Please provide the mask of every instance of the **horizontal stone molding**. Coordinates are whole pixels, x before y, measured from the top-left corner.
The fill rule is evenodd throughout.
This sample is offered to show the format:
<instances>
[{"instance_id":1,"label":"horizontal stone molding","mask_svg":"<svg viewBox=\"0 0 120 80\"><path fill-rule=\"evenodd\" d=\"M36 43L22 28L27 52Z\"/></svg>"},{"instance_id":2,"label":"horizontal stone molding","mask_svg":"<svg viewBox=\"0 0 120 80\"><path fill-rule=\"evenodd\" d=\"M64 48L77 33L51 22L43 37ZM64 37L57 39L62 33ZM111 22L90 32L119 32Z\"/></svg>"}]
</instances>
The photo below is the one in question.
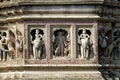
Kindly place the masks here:
<instances>
[{"instance_id":1,"label":"horizontal stone molding","mask_svg":"<svg viewBox=\"0 0 120 80\"><path fill-rule=\"evenodd\" d=\"M120 69L120 65L119 64L115 65L117 64L101 64L103 65L99 64L33 64L35 65L31 64L33 65L28 64L24 65L12 65L0 66L0 70L3 71L14 70L12 71L16 70L20 71L19 70L21 71L22 70L31 70L38 71L42 71L46 70L44 71L49 70L47 71L56 70L76 70L74 71L78 70L76 71L88 70L93 69L91 70L100 69Z\"/></svg>"},{"instance_id":2,"label":"horizontal stone molding","mask_svg":"<svg viewBox=\"0 0 120 80\"><path fill-rule=\"evenodd\" d=\"M0 22L3 23L12 22L21 21L33 19L34 20L38 20L49 19L47 20L51 19L55 20L53 19L66 20L66 19L73 20L82 20L80 19L85 20L95 20L104 21L102 20L109 22L107 21L112 22L120 22L120 19L118 18L110 17L112 18L106 17L101 17L97 15L92 15L94 14L90 15L86 15L76 14L62 15L63 14L60 15L58 14L54 15L53 14L49 15L45 16L47 15L27 15L19 16L4 18L2 19L1 17Z\"/></svg>"},{"instance_id":3,"label":"horizontal stone molding","mask_svg":"<svg viewBox=\"0 0 120 80\"><path fill-rule=\"evenodd\" d=\"M22 2L20 3L25 5L26 4L28 5L31 4L29 5L34 4L101 4L105 1L103 0L84 0L86 1L82 0L22 0L18 2Z\"/></svg>"}]
</instances>

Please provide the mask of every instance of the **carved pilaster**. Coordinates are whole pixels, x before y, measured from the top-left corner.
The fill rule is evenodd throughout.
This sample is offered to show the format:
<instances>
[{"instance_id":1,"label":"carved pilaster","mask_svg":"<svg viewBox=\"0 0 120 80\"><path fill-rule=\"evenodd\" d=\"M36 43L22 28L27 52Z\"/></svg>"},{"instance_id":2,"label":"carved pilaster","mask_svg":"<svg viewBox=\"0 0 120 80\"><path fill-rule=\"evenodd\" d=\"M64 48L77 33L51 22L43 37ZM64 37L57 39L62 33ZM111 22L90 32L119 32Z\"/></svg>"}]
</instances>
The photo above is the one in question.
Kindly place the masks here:
<instances>
[{"instance_id":1,"label":"carved pilaster","mask_svg":"<svg viewBox=\"0 0 120 80\"><path fill-rule=\"evenodd\" d=\"M76 30L76 25L74 24L72 24L71 27L70 31L71 29L71 58L72 60L76 59L77 55L76 53L77 49L76 50L77 46L76 41L77 43L76 39L77 41L76 32L77 28Z\"/></svg>"}]
</instances>

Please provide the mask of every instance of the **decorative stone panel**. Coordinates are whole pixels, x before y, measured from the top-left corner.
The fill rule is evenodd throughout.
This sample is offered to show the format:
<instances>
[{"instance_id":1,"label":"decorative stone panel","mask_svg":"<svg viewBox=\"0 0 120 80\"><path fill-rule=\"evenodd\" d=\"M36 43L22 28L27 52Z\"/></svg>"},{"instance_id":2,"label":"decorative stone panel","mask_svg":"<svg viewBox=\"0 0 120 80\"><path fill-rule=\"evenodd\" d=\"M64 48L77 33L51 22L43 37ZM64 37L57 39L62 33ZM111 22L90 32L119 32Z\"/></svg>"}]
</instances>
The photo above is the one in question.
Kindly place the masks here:
<instances>
[{"instance_id":1,"label":"decorative stone panel","mask_svg":"<svg viewBox=\"0 0 120 80\"><path fill-rule=\"evenodd\" d=\"M97 56L98 55L97 50L97 25L95 22L91 22L87 23L78 21L59 21L55 20L57 21L41 21L31 22L27 22L26 29L27 27L26 40L27 40L26 43L28 49L27 50L25 56L26 56L25 63L42 64L70 64L74 63L81 64L91 64L98 63ZM80 47L84 46L86 47L84 48L89 50L85 51L86 54L87 52L86 58L84 55L84 58L81 58L81 51L82 51ZM83 35L84 36L85 36L87 41L82 43L81 45L80 41L82 39L84 39ZM36 45L39 46L35 48L36 50L36 52L34 52L35 43L37 43ZM36 37L39 36L41 37L36 41ZM85 35L83 30L85 30ZM36 54L36 58L35 56ZM38 40L38 43L37 42Z\"/></svg>"}]
</instances>

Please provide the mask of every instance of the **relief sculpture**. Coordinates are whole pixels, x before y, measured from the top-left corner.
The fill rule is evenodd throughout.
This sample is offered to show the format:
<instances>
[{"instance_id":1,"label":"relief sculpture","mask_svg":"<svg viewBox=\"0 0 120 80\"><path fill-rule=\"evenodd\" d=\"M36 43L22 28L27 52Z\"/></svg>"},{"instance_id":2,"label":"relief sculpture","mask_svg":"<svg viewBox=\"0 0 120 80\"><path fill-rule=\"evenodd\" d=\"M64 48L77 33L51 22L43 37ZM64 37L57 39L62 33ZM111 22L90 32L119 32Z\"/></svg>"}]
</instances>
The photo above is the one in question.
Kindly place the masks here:
<instances>
[{"instance_id":1,"label":"relief sculpture","mask_svg":"<svg viewBox=\"0 0 120 80\"><path fill-rule=\"evenodd\" d=\"M101 29L99 32L98 38L99 40L99 44L100 52L102 49L102 55L105 56L106 52L107 43L108 37L104 34L106 33L104 29Z\"/></svg>"},{"instance_id":2,"label":"relief sculpture","mask_svg":"<svg viewBox=\"0 0 120 80\"><path fill-rule=\"evenodd\" d=\"M40 31L42 30L38 29L35 29L35 35L33 36L34 38L31 42L31 43L33 46L32 47L33 51L33 55L34 59L39 59L43 56L41 56L42 54L44 42L43 44L43 36Z\"/></svg>"},{"instance_id":3,"label":"relief sculpture","mask_svg":"<svg viewBox=\"0 0 120 80\"><path fill-rule=\"evenodd\" d=\"M7 54L9 51L6 44L6 33L5 32L1 32L0 41L0 47L1 57L1 61L6 61L7 57Z\"/></svg>"},{"instance_id":4,"label":"relief sculpture","mask_svg":"<svg viewBox=\"0 0 120 80\"><path fill-rule=\"evenodd\" d=\"M92 41L90 41L90 35L86 32L87 30L86 29L82 29L82 33L79 35L78 39L79 39L78 43L80 48L80 54L82 59L88 59L90 54L91 44L92 46Z\"/></svg>"},{"instance_id":5,"label":"relief sculpture","mask_svg":"<svg viewBox=\"0 0 120 80\"><path fill-rule=\"evenodd\" d=\"M99 50L98 48L99 56L99 61L102 63L106 63L110 62L111 54L113 50L116 43L116 41L112 41L112 32L111 27L102 28L104 27L102 26L103 27L99 30L98 31L98 46Z\"/></svg>"},{"instance_id":6,"label":"relief sculpture","mask_svg":"<svg viewBox=\"0 0 120 80\"><path fill-rule=\"evenodd\" d=\"M12 58L13 60L13 56L16 55L14 53L14 49L10 40L7 36L6 38L7 35L6 32L1 32L1 37L0 35L1 39L0 41L1 45L0 43L1 51L1 59L2 61L6 61L7 59L8 54L11 60Z\"/></svg>"},{"instance_id":7,"label":"relief sculpture","mask_svg":"<svg viewBox=\"0 0 120 80\"><path fill-rule=\"evenodd\" d=\"M116 43L115 47L114 47L113 51L114 55L113 53L113 59L116 59L114 60L119 59L120 59L120 30L116 30L114 33L114 40Z\"/></svg>"},{"instance_id":8,"label":"relief sculpture","mask_svg":"<svg viewBox=\"0 0 120 80\"><path fill-rule=\"evenodd\" d=\"M60 29L54 32L55 38L53 46L54 46L54 55L56 56L60 56L65 57L63 56L68 56L69 52L70 45L69 40L69 36L67 32L68 31L62 30L64 29Z\"/></svg>"},{"instance_id":9,"label":"relief sculpture","mask_svg":"<svg viewBox=\"0 0 120 80\"><path fill-rule=\"evenodd\" d=\"M23 42L22 37L23 39L22 34L22 33L18 31L17 31L16 35L17 33L16 41L16 45L17 53L19 58L23 58L23 52L22 54L23 50Z\"/></svg>"},{"instance_id":10,"label":"relief sculpture","mask_svg":"<svg viewBox=\"0 0 120 80\"><path fill-rule=\"evenodd\" d=\"M99 61L102 63L112 63L114 59L115 60L116 60L120 59L120 32L119 28L115 29L117 28L113 28L109 26L105 27L103 27L99 30L98 37L99 41L98 39L99 45L99 50L98 48L99 54Z\"/></svg>"},{"instance_id":11,"label":"relief sculpture","mask_svg":"<svg viewBox=\"0 0 120 80\"><path fill-rule=\"evenodd\" d=\"M114 58L115 59L119 59L120 58L120 54L118 53L120 53L119 48L120 44L120 40L119 35L120 37L120 32L118 31L116 32L114 32L114 34L113 41L108 45L107 46L105 49L105 57ZM109 41L109 38L108 39Z\"/></svg>"}]
</instances>

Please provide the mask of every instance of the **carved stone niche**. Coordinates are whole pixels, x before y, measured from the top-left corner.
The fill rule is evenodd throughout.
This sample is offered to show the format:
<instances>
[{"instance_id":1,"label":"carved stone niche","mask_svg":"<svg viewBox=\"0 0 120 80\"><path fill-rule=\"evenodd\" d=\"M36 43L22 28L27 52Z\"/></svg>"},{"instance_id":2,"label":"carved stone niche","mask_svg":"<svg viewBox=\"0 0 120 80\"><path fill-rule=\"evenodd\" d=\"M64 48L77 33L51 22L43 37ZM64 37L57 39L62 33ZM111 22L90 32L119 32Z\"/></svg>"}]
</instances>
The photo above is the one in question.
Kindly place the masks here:
<instances>
[{"instance_id":1,"label":"carved stone niche","mask_svg":"<svg viewBox=\"0 0 120 80\"><path fill-rule=\"evenodd\" d=\"M70 30L69 26L59 25L61 26L56 25L58 26L52 26L52 31L51 29L52 33L51 36L53 37L51 38L52 42L51 47L52 45L51 54L51 58L54 59L58 59L62 60L65 59L69 59L70 57L71 52L70 49Z\"/></svg>"},{"instance_id":2,"label":"carved stone niche","mask_svg":"<svg viewBox=\"0 0 120 80\"><path fill-rule=\"evenodd\" d=\"M37 26L29 26L29 30L28 33L29 31L28 36L28 49L29 47L28 51L28 55L25 56L28 56L28 59L33 60L44 60L46 58L46 54L45 41L45 26L41 25Z\"/></svg>"},{"instance_id":3,"label":"carved stone niche","mask_svg":"<svg viewBox=\"0 0 120 80\"><path fill-rule=\"evenodd\" d=\"M96 41L94 37L94 30L92 26L93 25L87 25L89 26L85 25L87 26L83 25L77 25L77 55L76 55L78 59L85 60L89 60L95 58L96 53L95 51L95 47L94 44L95 46L94 42Z\"/></svg>"}]
</instances>

